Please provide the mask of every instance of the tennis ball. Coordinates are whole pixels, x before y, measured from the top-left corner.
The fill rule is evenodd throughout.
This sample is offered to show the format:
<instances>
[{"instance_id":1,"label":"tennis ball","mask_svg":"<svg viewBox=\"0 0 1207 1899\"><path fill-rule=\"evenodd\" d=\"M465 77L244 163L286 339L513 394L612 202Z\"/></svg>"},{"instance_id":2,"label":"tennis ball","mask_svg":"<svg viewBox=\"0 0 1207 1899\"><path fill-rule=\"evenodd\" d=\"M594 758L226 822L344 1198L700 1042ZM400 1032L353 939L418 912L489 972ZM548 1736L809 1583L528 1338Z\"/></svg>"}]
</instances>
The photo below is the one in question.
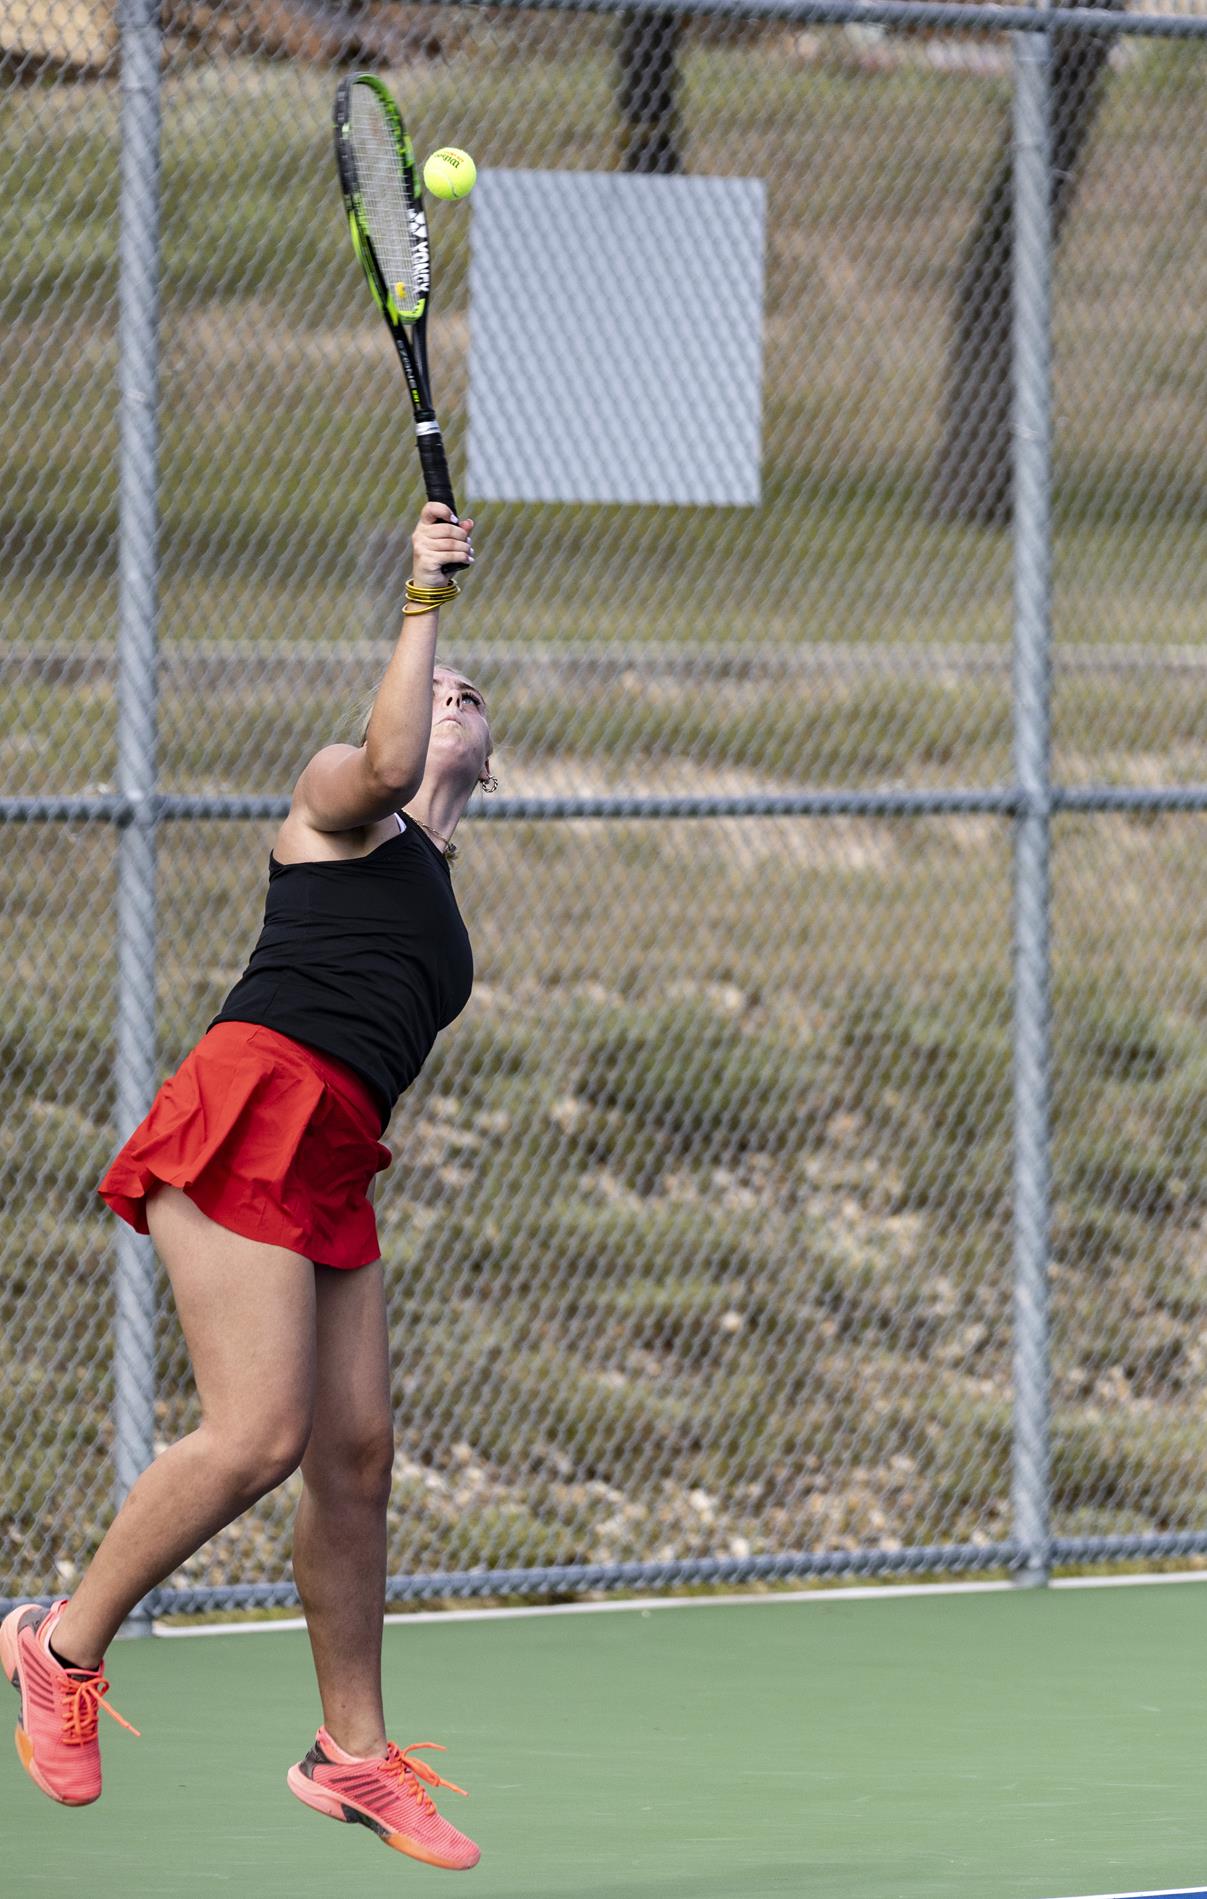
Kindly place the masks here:
<instances>
[{"instance_id":1,"label":"tennis ball","mask_svg":"<svg viewBox=\"0 0 1207 1899\"><path fill-rule=\"evenodd\" d=\"M423 167L424 184L432 195L443 200L459 200L468 196L475 184L477 175L475 162L468 153L457 148L444 147L429 155Z\"/></svg>"}]
</instances>

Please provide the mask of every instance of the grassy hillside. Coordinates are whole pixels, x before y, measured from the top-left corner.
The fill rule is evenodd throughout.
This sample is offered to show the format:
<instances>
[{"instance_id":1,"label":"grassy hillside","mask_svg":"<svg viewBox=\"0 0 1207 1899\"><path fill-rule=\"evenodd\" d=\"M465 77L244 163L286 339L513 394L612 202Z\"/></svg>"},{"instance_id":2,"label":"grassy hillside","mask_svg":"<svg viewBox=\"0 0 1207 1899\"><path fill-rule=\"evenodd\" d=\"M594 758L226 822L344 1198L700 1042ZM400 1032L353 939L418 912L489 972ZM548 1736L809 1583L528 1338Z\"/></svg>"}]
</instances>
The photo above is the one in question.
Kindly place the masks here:
<instances>
[{"instance_id":1,"label":"grassy hillside","mask_svg":"<svg viewBox=\"0 0 1207 1899\"><path fill-rule=\"evenodd\" d=\"M457 877L479 951L479 989L396 1118L381 1218L394 1310L400 1455L396 1502L398 1567L1000 1536L1008 1527L1010 1304L1008 841L1005 826L983 822L474 827ZM1180 1526L1197 1514L1204 1441L1202 1390L1207 1313L1202 954L1194 917L1204 892L1197 820L1062 822L1058 828L1055 1298L1058 1521L1067 1531ZM22 1010L9 1009L0 1187L6 1232L2 1338L13 1483L7 1559L32 1588L47 1531L66 1560L79 1543L75 1507L99 1530L110 1300L108 1223L93 1212L90 1188L111 1150L106 947L111 845L89 833L5 854L4 947L24 978ZM173 1066L221 999L253 933L266 831L174 827L163 847L162 1068ZM279 1568L282 1498L190 1569L209 1578ZM166 1438L191 1416L183 1358L164 1326L159 1427Z\"/></svg>"}]
</instances>

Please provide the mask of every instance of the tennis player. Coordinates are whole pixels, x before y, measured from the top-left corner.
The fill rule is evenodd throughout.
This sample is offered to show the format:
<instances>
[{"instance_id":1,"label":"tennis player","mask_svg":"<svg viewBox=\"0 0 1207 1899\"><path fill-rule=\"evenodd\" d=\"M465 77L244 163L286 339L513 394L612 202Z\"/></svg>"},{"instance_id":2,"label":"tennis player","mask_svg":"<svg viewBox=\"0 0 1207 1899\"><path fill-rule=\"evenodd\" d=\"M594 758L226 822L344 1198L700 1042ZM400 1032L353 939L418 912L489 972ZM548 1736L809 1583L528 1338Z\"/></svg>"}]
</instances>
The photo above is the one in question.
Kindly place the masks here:
<instances>
[{"instance_id":1,"label":"tennis player","mask_svg":"<svg viewBox=\"0 0 1207 1899\"><path fill-rule=\"evenodd\" d=\"M465 1008L472 982L471 946L450 883L453 834L476 786L494 789L487 708L476 686L435 660L439 606L457 591L441 570L472 561L471 524L429 501L416 528L402 629L359 745L331 744L314 754L298 780L271 857L264 925L247 967L214 1020L110 1166L98 1190L115 1213L152 1238L170 1279L201 1402L201 1425L167 1449L139 1476L70 1600L16 1606L0 1624L0 1662L20 1697L17 1751L37 1786L62 1804L85 1805L100 1796L99 1710L130 1726L105 1700L104 1650L136 1603L208 1540L300 1466L303 1482L294 1531L293 1569L311 1640L323 1717L313 1746L286 1776L292 1792L322 1814L367 1825L389 1846L439 1868L472 1868L480 1849L439 1814L426 1788L453 1787L411 1748L386 1739L380 1664L393 1441L387 1314L371 1186L392 1157L380 1140L397 1099L419 1073L439 1032Z\"/></svg>"}]
</instances>

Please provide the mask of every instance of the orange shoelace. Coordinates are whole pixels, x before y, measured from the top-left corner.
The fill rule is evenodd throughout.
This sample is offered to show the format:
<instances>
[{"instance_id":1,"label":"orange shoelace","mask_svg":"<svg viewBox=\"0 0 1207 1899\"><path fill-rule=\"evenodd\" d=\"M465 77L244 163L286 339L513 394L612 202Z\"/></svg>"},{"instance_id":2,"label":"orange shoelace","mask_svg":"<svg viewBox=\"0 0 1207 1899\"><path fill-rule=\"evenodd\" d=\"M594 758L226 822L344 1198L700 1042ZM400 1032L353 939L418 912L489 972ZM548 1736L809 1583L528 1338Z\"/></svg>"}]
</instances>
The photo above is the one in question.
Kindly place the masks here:
<instances>
[{"instance_id":1,"label":"orange shoelace","mask_svg":"<svg viewBox=\"0 0 1207 1899\"><path fill-rule=\"evenodd\" d=\"M69 1745L85 1745L95 1740L98 1728L98 1710L102 1709L134 1735L141 1738L140 1733L105 1700L110 1684L99 1674L66 1673L57 1683L62 1699L62 1740Z\"/></svg>"},{"instance_id":2,"label":"orange shoelace","mask_svg":"<svg viewBox=\"0 0 1207 1899\"><path fill-rule=\"evenodd\" d=\"M419 1749L433 1749L446 1751L442 1744L427 1742L410 1744L406 1750L400 1750L395 1743L389 1742L387 1751L385 1771L396 1777L410 1794L419 1801L422 1812L435 1813L436 1809L428 1794L418 1783L420 1779L433 1787L444 1787L468 1797L467 1791L456 1784L441 1777L432 1766L412 1757Z\"/></svg>"}]
</instances>

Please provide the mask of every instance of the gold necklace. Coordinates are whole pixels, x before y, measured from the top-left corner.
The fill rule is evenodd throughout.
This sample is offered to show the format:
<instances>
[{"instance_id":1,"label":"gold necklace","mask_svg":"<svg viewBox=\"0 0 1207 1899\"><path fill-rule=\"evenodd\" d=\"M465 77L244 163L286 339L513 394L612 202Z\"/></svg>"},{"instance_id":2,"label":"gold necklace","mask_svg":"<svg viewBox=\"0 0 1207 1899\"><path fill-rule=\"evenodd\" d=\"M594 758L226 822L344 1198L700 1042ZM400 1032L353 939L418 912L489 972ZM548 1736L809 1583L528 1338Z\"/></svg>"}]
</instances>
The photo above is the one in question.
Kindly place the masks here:
<instances>
[{"instance_id":1,"label":"gold necklace","mask_svg":"<svg viewBox=\"0 0 1207 1899\"><path fill-rule=\"evenodd\" d=\"M457 848L450 839L444 837L416 818L415 820L430 838L441 847L442 854L448 862L452 862L457 856Z\"/></svg>"}]
</instances>

